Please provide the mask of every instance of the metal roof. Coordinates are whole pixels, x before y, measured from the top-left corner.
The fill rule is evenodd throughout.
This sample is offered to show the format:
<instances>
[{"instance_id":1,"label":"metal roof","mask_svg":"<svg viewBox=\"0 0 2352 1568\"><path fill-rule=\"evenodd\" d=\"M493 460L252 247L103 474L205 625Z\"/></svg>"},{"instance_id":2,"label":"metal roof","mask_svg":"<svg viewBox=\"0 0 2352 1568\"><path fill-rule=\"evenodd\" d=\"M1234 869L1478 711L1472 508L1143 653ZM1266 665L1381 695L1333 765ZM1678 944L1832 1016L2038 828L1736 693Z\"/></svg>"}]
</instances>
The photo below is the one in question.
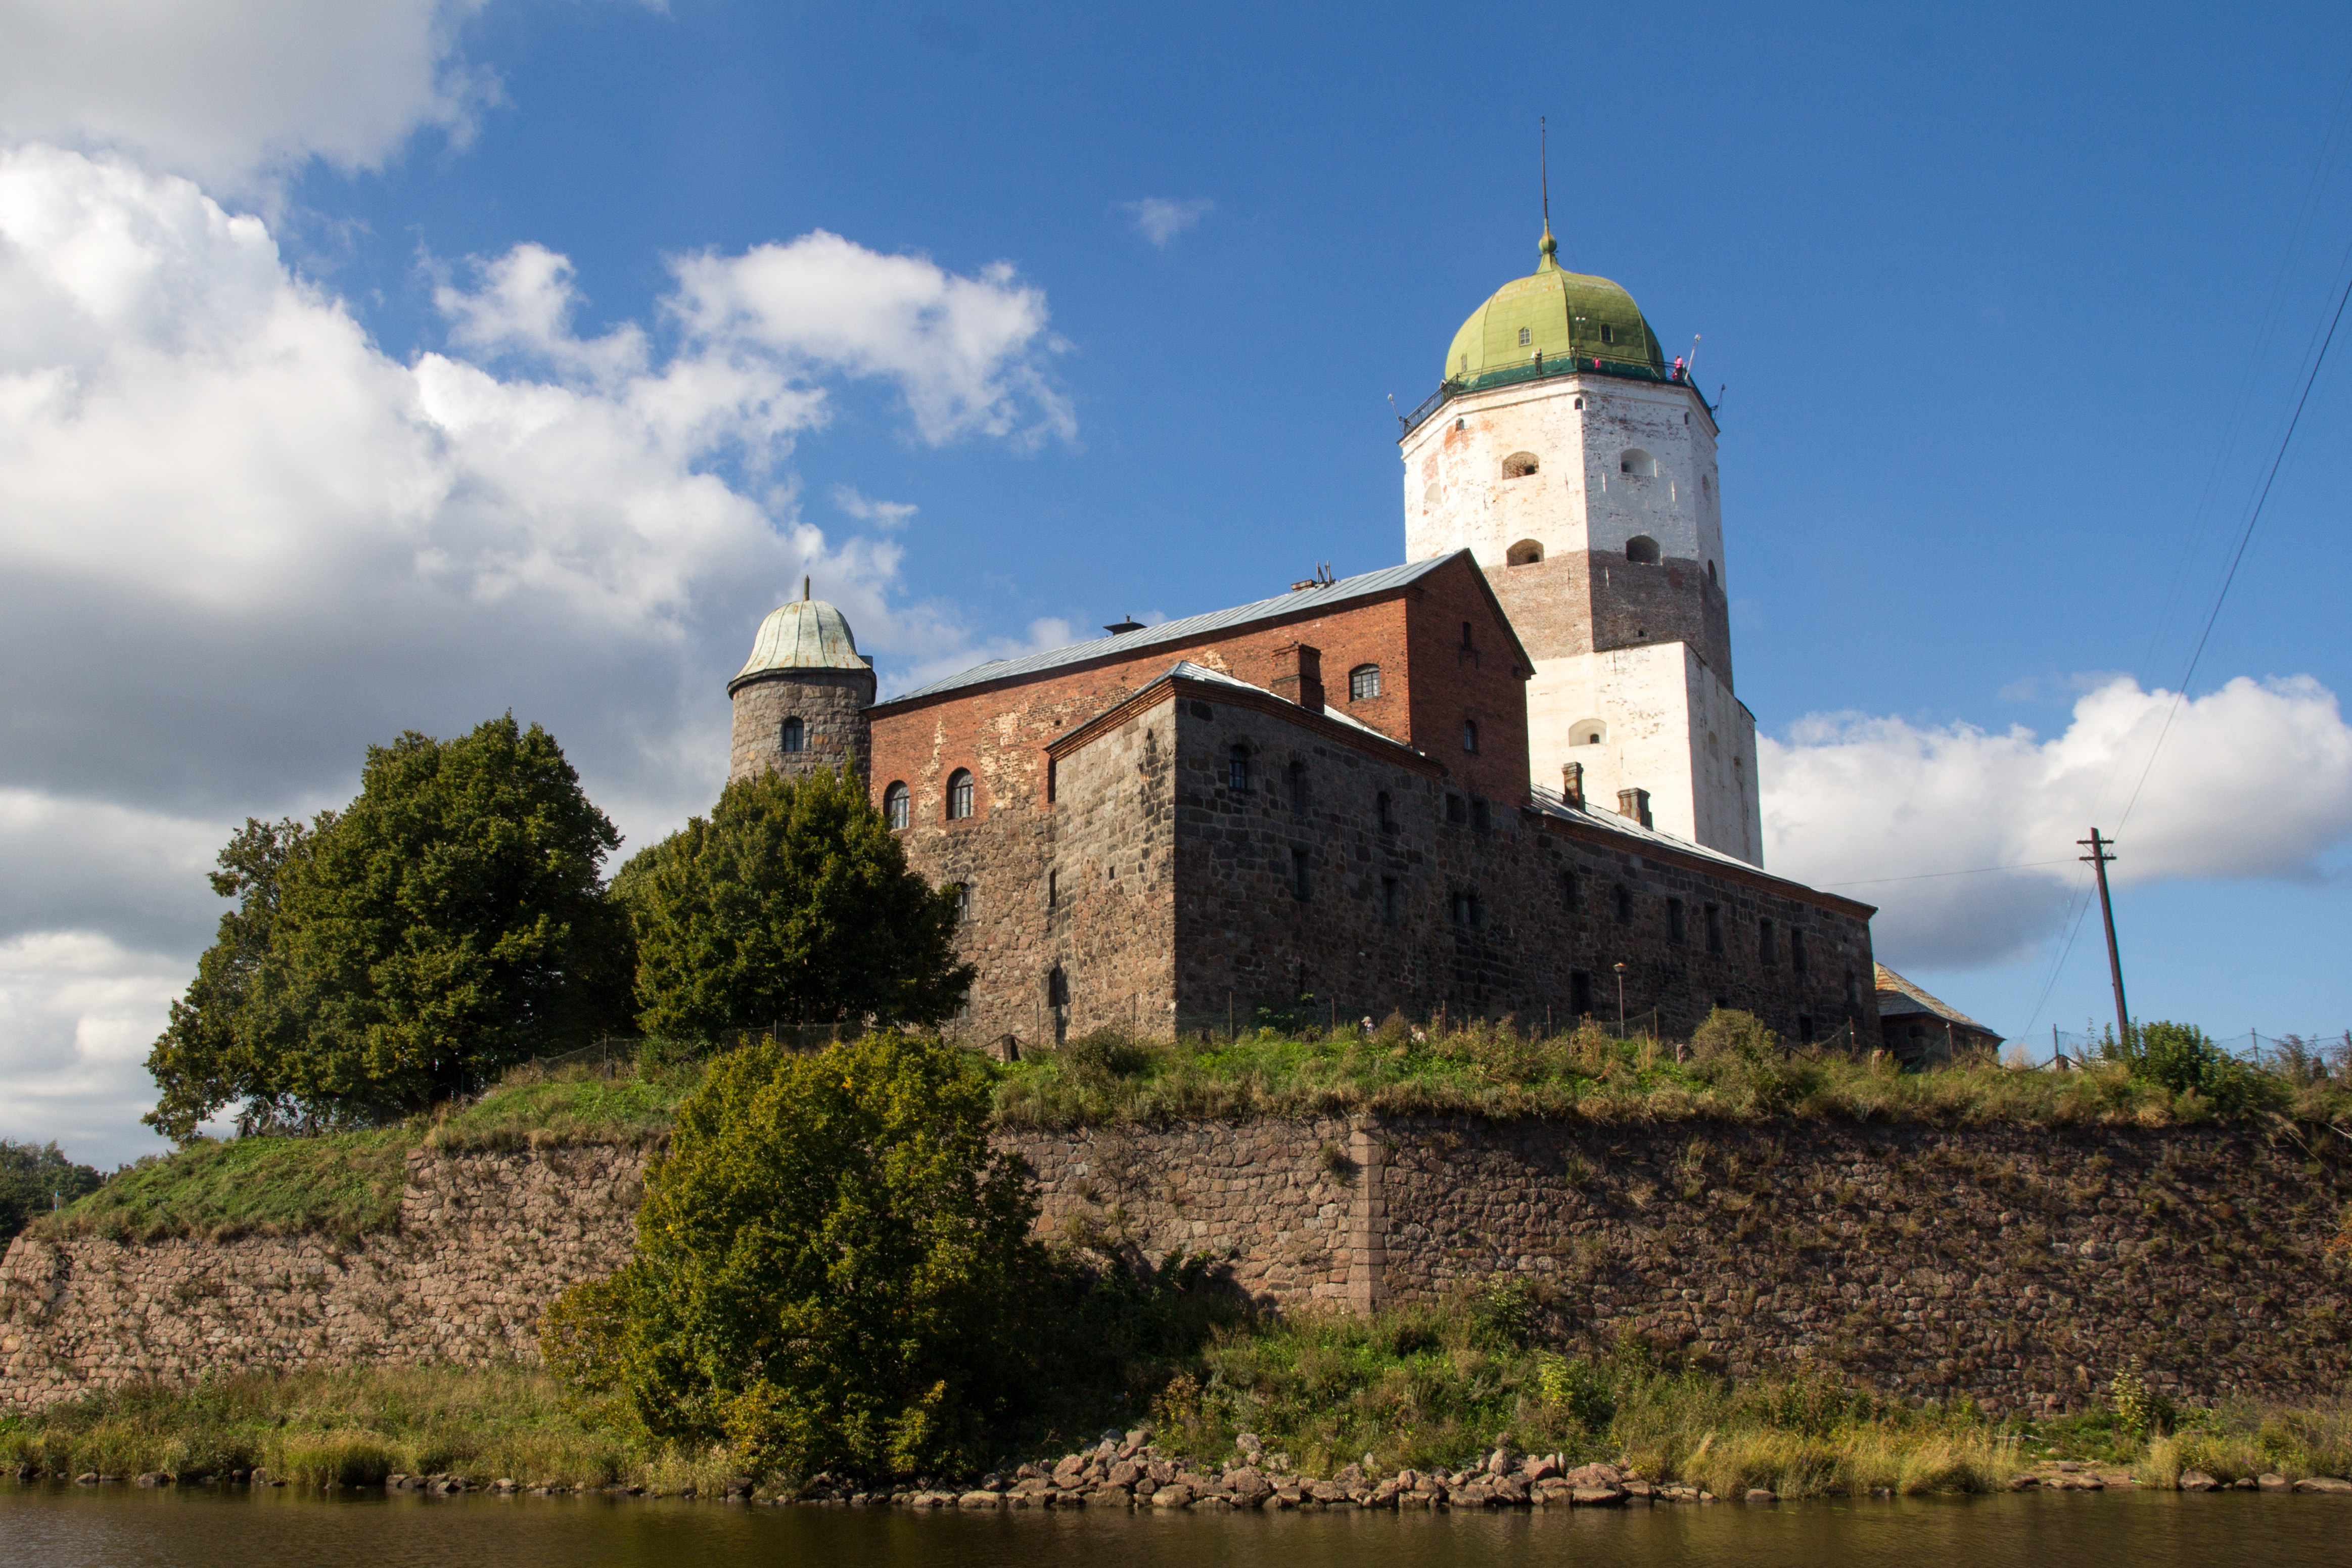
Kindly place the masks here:
<instances>
[{"instance_id":1,"label":"metal roof","mask_svg":"<svg viewBox=\"0 0 2352 1568\"><path fill-rule=\"evenodd\" d=\"M1875 963L1874 987L1881 998L1879 1009L1882 1016L1925 1013L1997 1039L1998 1033L1937 999L1883 963Z\"/></svg>"},{"instance_id":2,"label":"metal roof","mask_svg":"<svg viewBox=\"0 0 2352 1568\"><path fill-rule=\"evenodd\" d=\"M1132 692L1118 697L1100 710L1069 728L1047 742L1048 747L1087 728L1105 713L1174 679L1186 679L1202 683L1238 688L1286 703L1293 700L1230 674L1179 658L1167 669ZM1325 719L1416 755L1423 754L1403 742L1339 710L1329 708L1309 710Z\"/></svg>"},{"instance_id":3,"label":"metal roof","mask_svg":"<svg viewBox=\"0 0 2352 1568\"><path fill-rule=\"evenodd\" d=\"M1404 586L1469 552L1465 550L1339 580L1224 610L1214 611L1041 653L986 663L887 700L894 703L1006 679L1024 677L1097 658L1125 655L1165 644L1186 641L1264 620L1314 613Z\"/></svg>"}]
</instances>

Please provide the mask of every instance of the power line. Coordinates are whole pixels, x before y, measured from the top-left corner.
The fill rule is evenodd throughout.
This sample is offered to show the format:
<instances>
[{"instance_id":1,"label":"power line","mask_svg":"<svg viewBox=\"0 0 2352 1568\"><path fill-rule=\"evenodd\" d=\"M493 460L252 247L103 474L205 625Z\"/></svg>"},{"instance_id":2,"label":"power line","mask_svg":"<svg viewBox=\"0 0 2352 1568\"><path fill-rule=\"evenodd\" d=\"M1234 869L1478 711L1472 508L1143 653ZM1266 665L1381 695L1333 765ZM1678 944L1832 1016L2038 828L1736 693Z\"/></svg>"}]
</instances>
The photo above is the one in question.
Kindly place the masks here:
<instances>
[{"instance_id":1,"label":"power line","mask_svg":"<svg viewBox=\"0 0 2352 1568\"><path fill-rule=\"evenodd\" d=\"M2034 868L2066 864L2064 858L2042 861L2012 863L1985 868L1966 868L1895 877L1817 884L1824 888L1857 887L1983 874L2024 868Z\"/></svg>"}]
</instances>

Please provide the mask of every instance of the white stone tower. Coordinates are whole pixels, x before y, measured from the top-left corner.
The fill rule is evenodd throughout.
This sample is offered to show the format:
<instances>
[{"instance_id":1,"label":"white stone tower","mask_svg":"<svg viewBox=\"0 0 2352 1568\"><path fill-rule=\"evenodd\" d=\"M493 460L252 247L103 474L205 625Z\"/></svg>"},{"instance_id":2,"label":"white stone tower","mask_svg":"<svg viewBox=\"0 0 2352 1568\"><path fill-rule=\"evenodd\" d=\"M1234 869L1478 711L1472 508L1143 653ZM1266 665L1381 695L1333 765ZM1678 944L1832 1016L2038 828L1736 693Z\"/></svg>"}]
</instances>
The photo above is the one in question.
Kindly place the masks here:
<instances>
[{"instance_id":1,"label":"white stone tower","mask_svg":"<svg viewBox=\"0 0 2352 1568\"><path fill-rule=\"evenodd\" d=\"M1611 280L1562 271L1547 225L1536 273L1504 285L1465 321L1449 350L1439 390L1407 419L1402 438L1409 560L1468 547L1484 568L1536 665L1528 694L1532 783L1559 790L1566 764L1580 764L1584 798L1594 806L1642 811L1667 832L1760 866L1762 840L1753 717L1734 693L1713 416L1677 362L1671 368L1633 299Z\"/></svg>"}]
</instances>

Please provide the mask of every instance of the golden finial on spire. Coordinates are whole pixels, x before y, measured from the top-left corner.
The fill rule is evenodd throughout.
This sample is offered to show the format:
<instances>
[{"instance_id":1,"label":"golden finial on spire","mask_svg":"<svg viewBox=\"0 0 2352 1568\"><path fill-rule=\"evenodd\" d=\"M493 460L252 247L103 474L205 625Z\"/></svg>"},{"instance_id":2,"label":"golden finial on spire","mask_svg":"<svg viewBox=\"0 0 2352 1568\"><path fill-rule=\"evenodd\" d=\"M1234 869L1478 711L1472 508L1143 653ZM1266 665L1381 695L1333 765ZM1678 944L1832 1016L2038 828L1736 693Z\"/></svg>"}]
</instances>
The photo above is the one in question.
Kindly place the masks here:
<instances>
[{"instance_id":1,"label":"golden finial on spire","mask_svg":"<svg viewBox=\"0 0 2352 1568\"><path fill-rule=\"evenodd\" d=\"M1550 230L1549 221L1548 142L1548 117L1539 116L1539 161L1543 231L1539 247L1540 258L1539 268L1556 265L1557 243Z\"/></svg>"}]
</instances>

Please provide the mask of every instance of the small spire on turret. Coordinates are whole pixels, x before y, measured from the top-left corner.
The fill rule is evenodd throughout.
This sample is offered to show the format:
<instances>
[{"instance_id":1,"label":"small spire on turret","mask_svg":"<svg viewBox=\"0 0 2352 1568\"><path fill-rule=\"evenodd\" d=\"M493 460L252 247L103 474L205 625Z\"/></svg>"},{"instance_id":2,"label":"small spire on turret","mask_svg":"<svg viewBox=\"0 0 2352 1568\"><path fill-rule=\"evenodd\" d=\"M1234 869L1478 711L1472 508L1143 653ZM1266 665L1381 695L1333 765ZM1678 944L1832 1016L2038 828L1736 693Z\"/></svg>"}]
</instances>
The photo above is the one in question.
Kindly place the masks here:
<instances>
[{"instance_id":1,"label":"small spire on turret","mask_svg":"<svg viewBox=\"0 0 2352 1568\"><path fill-rule=\"evenodd\" d=\"M809 601L812 596L811 591L812 580L808 575L803 577L803 602Z\"/></svg>"},{"instance_id":2,"label":"small spire on turret","mask_svg":"<svg viewBox=\"0 0 2352 1568\"><path fill-rule=\"evenodd\" d=\"M1538 272L1557 267L1557 242L1550 230L1549 221L1548 143L1548 117L1539 116L1539 162L1543 232L1539 246Z\"/></svg>"}]
</instances>

